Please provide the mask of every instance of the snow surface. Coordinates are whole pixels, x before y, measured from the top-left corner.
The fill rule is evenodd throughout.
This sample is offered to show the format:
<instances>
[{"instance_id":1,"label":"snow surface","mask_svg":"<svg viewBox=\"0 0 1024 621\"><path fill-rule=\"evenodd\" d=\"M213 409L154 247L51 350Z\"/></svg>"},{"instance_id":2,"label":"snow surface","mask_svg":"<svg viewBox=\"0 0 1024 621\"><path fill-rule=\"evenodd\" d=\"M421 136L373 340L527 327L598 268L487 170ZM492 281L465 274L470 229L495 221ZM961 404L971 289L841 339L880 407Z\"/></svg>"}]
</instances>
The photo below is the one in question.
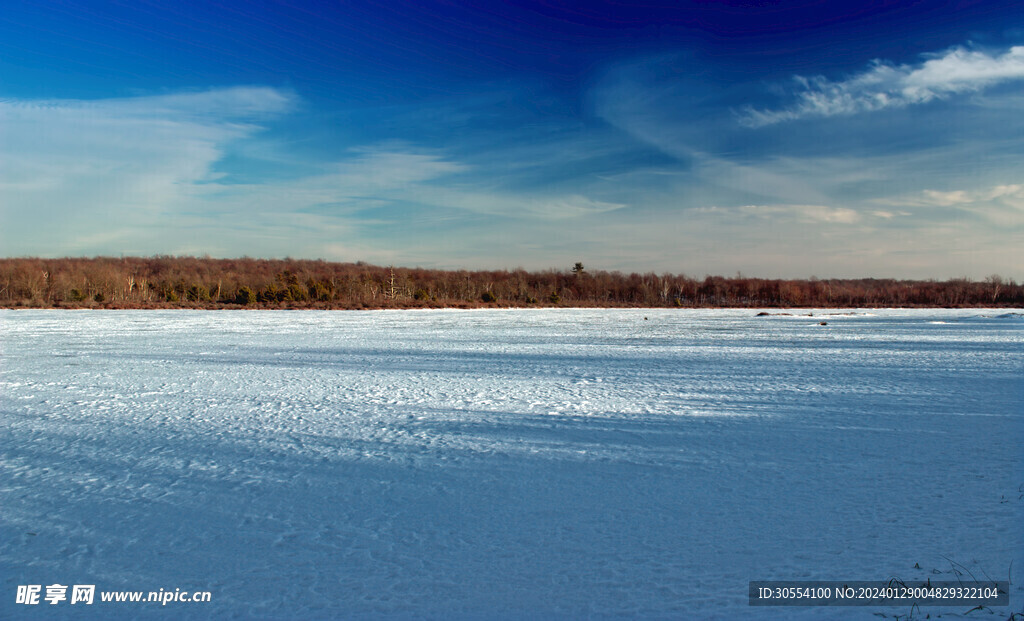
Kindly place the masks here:
<instances>
[{"instance_id":1,"label":"snow surface","mask_svg":"<svg viewBox=\"0 0 1024 621\"><path fill-rule=\"evenodd\" d=\"M790 311L793 315L756 317L756 310L556 310L327 312L249 311L0 311L0 618L187 618L270 619L387 618L798 618L960 617L961 608L749 608L746 591L750 580L952 580L957 576L1011 580L1011 609L973 611L966 618L1004 618L1024 605L1024 317L1007 310ZM212 603L16 606L17 584L97 584L97 590L210 590Z\"/></svg>"}]
</instances>

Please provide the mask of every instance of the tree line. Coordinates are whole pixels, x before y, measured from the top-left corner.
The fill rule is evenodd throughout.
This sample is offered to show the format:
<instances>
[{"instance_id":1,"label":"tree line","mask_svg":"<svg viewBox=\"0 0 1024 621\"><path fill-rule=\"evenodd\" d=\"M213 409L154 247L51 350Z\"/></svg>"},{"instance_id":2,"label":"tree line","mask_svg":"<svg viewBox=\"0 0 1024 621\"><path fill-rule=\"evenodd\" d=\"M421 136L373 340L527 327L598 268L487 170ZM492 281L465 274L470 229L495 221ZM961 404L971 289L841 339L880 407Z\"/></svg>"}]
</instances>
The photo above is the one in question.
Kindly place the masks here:
<instances>
[{"instance_id":1,"label":"tree line","mask_svg":"<svg viewBox=\"0 0 1024 621\"><path fill-rule=\"evenodd\" d=\"M994 275L979 281L963 278L947 280L843 279L774 279L710 276L700 279L680 274L630 273L586 270L581 262L566 270L527 271L522 269L482 271L424 269L308 260L232 259L160 256L112 258L0 258L0 307L121 308L315 308L332 309L507 306L680 307L801 307L1024 306L1024 285Z\"/></svg>"}]
</instances>

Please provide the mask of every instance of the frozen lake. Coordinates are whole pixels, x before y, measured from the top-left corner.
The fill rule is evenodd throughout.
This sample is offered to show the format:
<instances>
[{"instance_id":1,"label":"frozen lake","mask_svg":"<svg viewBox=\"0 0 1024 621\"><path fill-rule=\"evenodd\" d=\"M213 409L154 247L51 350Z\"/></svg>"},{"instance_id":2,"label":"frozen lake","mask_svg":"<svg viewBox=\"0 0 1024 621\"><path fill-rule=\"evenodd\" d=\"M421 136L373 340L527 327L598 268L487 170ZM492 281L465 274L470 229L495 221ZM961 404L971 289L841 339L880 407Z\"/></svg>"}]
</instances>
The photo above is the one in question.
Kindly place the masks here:
<instances>
[{"instance_id":1,"label":"frozen lake","mask_svg":"<svg viewBox=\"0 0 1024 621\"><path fill-rule=\"evenodd\" d=\"M1005 618L1024 603L1024 316L1004 310L813 311L815 316L755 316L756 310L565 310L349 312L227 311L0 311L0 619L27 618L470 618L877 618L910 613L909 608L748 608L747 589L750 580L935 580L1011 578L1011 609L973 612L968 618ZM210 603L15 604L17 585L94 584L98 590L201 590L213 593ZM957 618L964 608L931 608L917 614Z\"/></svg>"}]
</instances>

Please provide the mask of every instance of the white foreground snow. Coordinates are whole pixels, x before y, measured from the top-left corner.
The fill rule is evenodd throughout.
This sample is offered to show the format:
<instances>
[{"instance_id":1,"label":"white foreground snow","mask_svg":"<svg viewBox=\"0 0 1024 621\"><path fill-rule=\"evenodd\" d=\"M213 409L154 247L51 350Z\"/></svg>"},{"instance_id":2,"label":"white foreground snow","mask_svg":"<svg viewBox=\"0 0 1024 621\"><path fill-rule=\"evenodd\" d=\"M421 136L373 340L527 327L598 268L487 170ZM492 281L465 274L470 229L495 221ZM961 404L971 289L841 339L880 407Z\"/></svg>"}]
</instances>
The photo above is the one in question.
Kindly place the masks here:
<instances>
[{"instance_id":1,"label":"white foreground snow","mask_svg":"<svg viewBox=\"0 0 1024 621\"><path fill-rule=\"evenodd\" d=\"M417 618L443 619L682 618L875 619L911 613L905 608L749 608L746 589L750 580L954 580L954 567L967 578L1011 580L1011 608L973 611L965 617L1003 619L1024 606L1024 317L1003 310L814 311L814 316L755 316L756 310L485 310L354 312L216 311L0 311L0 618L233 618L242 619ZM15 604L17 585L95 584L98 590L207 590L211 603ZM914 610L915 618L958 618L965 607Z\"/></svg>"}]
</instances>

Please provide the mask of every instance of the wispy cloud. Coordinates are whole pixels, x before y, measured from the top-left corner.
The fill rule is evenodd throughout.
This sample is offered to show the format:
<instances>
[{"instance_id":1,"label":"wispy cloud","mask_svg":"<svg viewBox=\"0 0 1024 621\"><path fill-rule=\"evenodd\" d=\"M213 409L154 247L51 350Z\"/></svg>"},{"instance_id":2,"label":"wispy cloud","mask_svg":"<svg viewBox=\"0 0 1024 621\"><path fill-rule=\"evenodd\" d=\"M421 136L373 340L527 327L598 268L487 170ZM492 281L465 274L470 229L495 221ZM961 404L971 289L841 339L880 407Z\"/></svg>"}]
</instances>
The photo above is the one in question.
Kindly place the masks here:
<instances>
[{"instance_id":1,"label":"wispy cloud","mask_svg":"<svg viewBox=\"0 0 1024 621\"><path fill-rule=\"evenodd\" d=\"M140 254L171 253L284 256L289 255L345 257L337 254L339 247L361 255L347 257L374 260L396 256L393 245L468 227L504 229L510 221L545 222L594 216L623 208L624 202L596 195L586 186L509 188L479 170L497 166L482 156L467 164L445 150L397 140L350 146L332 159L304 159L278 143L273 154L287 173L230 175L232 157L285 114L302 110L294 93L263 87L241 87L161 95L100 100L19 100L0 102L0 125L5 135L0 147L0 245L7 253L57 255L119 252ZM453 236L432 254L456 253L474 235Z\"/></svg>"},{"instance_id":2,"label":"wispy cloud","mask_svg":"<svg viewBox=\"0 0 1024 621\"><path fill-rule=\"evenodd\" d=\"M963 190L947 191L925 190L916 201L917 204L951 206L969 204L988 201L998 201L1024 210L1024 185L1018 184L1007 184L984 189L969 191ZM909 201L913 202L912 197Z\"/></svg>"},{"instance_id":3,"label":"wispy cloud","mask_svg":"<svg viewBox=\"0 0 1024 621\"><path fill-rule=\"evenodd\" d=\"M0 240L7 252L39 254L43 247L53 254L76 254L116 246L137 248L133 240L168 233L167 212L181 208L193 188L216 180L221 176L215 168L231 144L260 130L256 123L295 108L298 99L289 92L265 87L236 87L162 95L93 100L7 100L0 102L0 122L5 138L0 144L0 217L3 225Z\"/></svg>"},{"instance_id":4,"label":"wispy cloud","mask_svg":"<svg viewBox=\"0 0 1024 621\"><path fill-rule=\"evenodd\" d=\"M203 119L220 122L229 119L236 120L280 114L294 109L298 103L298 97L291 91L262 86L237 86L153 95L92 100L61 99L57 100L22 100L12 99L0 101L6 116L18 112L43 111L72 118L77 115L92 115L96 118L139 119Z\"/></svg>"},{"instance_id":5,"label":"wispy cloud","mask_svg":"<svg viewBox=\"0 0 1024 621\"><path fill-rule=\"evenodd\" d=\"M1024 184L1004 184L984 188L968 190L927 190L877 202L891 205L922 209L933 208L945 208L953 213L980 218L1004 230L1018 230L1024 228Z\"/></svg>"},{"instance_id":6,"label":"wispy cloud","mask_svg":"<svg viewBox=\"0 0 1024 621\"><path fill-rule=\"evenodd\" d=\"M228 184L215 182L200 184L190 190L191 201L200 203L209 213L224 214L227 210L239 214L314 212L322 216L347 218L350 222L383 225L397 225L395 214L378 216L368 215L377 210L386 210L396 204L429 208L439 218L447 218L453 211L475 216L495 216L503 219L558 220L608 212L626 207L623 203L596 200L582 194L555 191L530 193L479 189L475 178L464 178L465 174L474 172L473 167L432 152L401 143L362 147L352 150L352 157L331 163L326 173L270 183Z\"/></svg>"},{"instance_id":7,"label":"wispy cloud","mask_svg":"<svg viewBox=\"0 0 1024 621\"><path fill-rule=\"evenodd\" d=\"M471 167L444 157L438 153L419 150L412 146L399 143L369 146L353 149L354 157L330 164L331 173L318 179L321 183L338 188L348 188L360 194L384 190L396 190L447 175L465 172Z\"/></svg>"},{"instance_id":8,"label":"wispy cloud","mask_svg":"<svg viewBox=\"0 0 1024 621\"><path fill-rule=\"evenodd\" d=\"M287 90L245 87L90 101L68 100L0 101L0 245L7 254L192 254L314 257L450 267L567 266L581 259L597 268L781 275L890 273L899 264L898 275L942 276L963 273L963 255L979 262L978 273L1004 272L1018 234L1024 186L997 183L1016 179L1020 139L1004 129L1017 117L972 106L970 113L986 117L976 140L956 142L955 149L917 148L849 153L804 127L777 128L778 139L758 150L742 142L751 132L737 126L728 107L690 101L682 88L666 88L663 77L625 69L613 74L594 96L594 114L602 123L552 121L543 127L515 125L466 138L454 129L439 136L406 132L333 134L329 146L302 132L320 131L319 116L303 116L309 105ZM1005 139L998 150L989 135Z\"/></svg>"},{"instance_id":9,"label":"wispy cloud","mask_svg":"<svg viewBox=\"0 0 1024 621\"><path fill-rule=\"evenodd\" d=\"M854 224L861 221L862 217L858 212L847 208L818 205L776 205L762 206L741 206L742 211L761 217L774 217L783 216L794 217L807 222L815 222L839 224Z\"/></svg>"},{"instance_id":10,"label":"wispy cloud","mask_svg":"<svg viewBox=\"0 0 1024 621\"><path fill-rule=\"evenodd\" d=\"M509 218L523 218L531 220L559 220L604 213L624 208L627 204L596 200L580 194L525 194L502 192L486 192L438 187L418 188L415 195L407 195L406 199L419 201L439 207L457 208L471 213Z\"/></svg>"},{"instance_id":11,"label":"wispy cloud","mask_svg":"<svg viewBox=\"0 0 1024 621\"><path fill-rule=\"evenodd\" d=\"M846 225L859 223L865 219L864 215L855 210L842 207L833 207L822 205L746 205L735 207L706 207L695 209L695 212L707 214L717 214L727 217L750 217L777 220L791 219L804 223L813 224L828 223ZM884 217L870 211L867 215L877 217Z\"/></svg>"},{"instance_id":12,"label":"wispy cloud","mask_svg":"<svg viewBox=\"0 0 1024 621\"><path fill-rule=\"evenodd\" d=\"M832 81L823 76L806 77L798 76L794 78L797 87L796 102L787 108L762 110L748 107L739 114L739 122L752 128L809 117L827 117L860 113L924 103L962 93L976 92L1001 82L1024 79L1024 46L1015 46L1001 52L991 53L958 47L936 54L926 55L921 63L896 65L883 60L874 60L867 70L841 81Z\"/></svg>"}]
</instances>

